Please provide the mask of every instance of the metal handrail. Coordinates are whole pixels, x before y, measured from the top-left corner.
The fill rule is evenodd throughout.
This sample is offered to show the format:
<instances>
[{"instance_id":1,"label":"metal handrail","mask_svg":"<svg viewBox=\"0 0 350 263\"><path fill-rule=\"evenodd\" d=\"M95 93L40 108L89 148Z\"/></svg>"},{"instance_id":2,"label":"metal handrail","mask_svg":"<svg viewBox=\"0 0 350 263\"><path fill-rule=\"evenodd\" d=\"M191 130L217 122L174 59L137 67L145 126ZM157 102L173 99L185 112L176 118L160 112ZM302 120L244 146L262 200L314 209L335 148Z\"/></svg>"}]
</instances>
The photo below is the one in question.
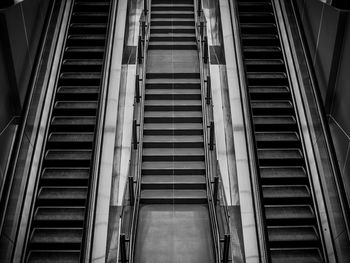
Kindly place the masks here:
<instances>
[{"instance_id":1,"label":"metal handrail","mask_svg":"<svg viewBox=\"0 0 350 263\"><path fill-rule=\"evenodd\" d=\"M207 31L207 22L201 5L203 1L199 0L197 1L195 6L196 20L196 32L200 58L201 84L203 88L202 95L206 99L202 101L202 106L204 110L203 119L204 126L209 128L204 130L204 143L209 146L206 147L207 187L207 193L209 205L210 218L215 241L216 262L229 262L230 243L229 216L226 199L223 193L223 187L220 173L217 173L217 163L215 151L214 134L214 121L208 121L213 115L213 105L211 102L212 95L210 79L209 60L209 51ZM222 208L224 213L224 229L221 231L218 221L218 215ZM221 245L223 242L223 248Z\"/></svg>"},{"instance_id":2,"label":"metal handrail","mask_svg":"<svg viewBox=\"0 0 350 263\"><path fill-rule=\"evenodd\" d=\"M136 153L132 155L134 156L130 165L131 169L129 169L130 173L128 183L130 205L132 208L131 224L128 230L127 228L128 236L125 232L121 232L120 239L120 254L122 262L126 262L133 263L133 256L138 221L138 217L141 191L141 171L142 149L142 143L139 143L143 136L143 128L144 95L146 74L145 70L146 66L146 55L148 47L149 35L150 29L149 25L150 19L148 6L150 1L148 0L144 0L144 7L139 21L140 25L138 37L138 44L136 57L137 59L137 70L135 82L135 94L134 115L136 115L137 120L133 120L133 148ZM124 208L121 214L121 219L125 218L125 211ZM136 127L140 127L138 132ZM129 244L127 249L126 242Z\"/></svg>"}]
</instances>

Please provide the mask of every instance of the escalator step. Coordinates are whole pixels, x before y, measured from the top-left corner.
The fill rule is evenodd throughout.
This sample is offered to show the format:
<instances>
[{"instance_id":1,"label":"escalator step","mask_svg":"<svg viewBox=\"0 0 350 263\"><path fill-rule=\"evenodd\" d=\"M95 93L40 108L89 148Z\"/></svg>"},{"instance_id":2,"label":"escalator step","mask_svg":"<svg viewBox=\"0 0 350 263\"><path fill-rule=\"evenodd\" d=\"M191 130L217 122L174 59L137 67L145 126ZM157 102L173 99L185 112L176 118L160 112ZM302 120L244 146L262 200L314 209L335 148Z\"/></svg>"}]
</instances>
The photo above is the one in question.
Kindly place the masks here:
<instances>
[{"instance_id":1,"label":"escalator step","mask_svg":"<svg viewBox=\"0 0 350 263\"><path fill-rule=\"evenodd\" d=\"M266 219L270 225L280 226L293 224L296 225L303 225L313 223L315 222L315 216L313 212L312 207L308 205L285 205L281 206L277 205L269 205L265 207Z\"/></svg>"},{"instance_id":2,"label":"escalator step","mask_svg":"<svg viewBox=\"0 0 350 263\"><path fill-rule=\"evenodd\" d=\"M145 95L145 99L148 100L157 100L155 99L164 100L200 100L201 98L201 91L198 89L147 89Z\"/></svg>"},{"instance_id":3,"label":"escalator step","mask_svg":"<svg viewBox=\"0 0 350 263\"><path fill-rule=\"evenodd\" d=\"M49 168L45 168L43 171L41 178L42 181L41 185L50 186L60 185L69 186L76 186L78 185L85 186L87 185L90 174L90 169L88 168L77 168L57 167L53 167Z\"/></svg>"},{"instance_id":4,"label":"escalator step","mask_svg":"<svg viewBox=\"0 0 350 263\"><path fill-rule=\"evenodd\" d=\"M33 249L41 249L41 247L45 247L45 249L65 250L69 249L70 250L79 250L83 235L83 232L81 228L34 228L30 240L32 250Z\"/></svg>"},{"instance_id":5,"label":"escalator step","mask_svg":"<svg viewBox=\"0 0 350 263\"><path fill-rule=\"evenodd\" d=\"M79 262L80 258L80 252L79 250L73 251L75 250L66 250L68 251L60 250L33 250L29 253L27 262L30 263L75 263Z\"/></svg>"},{"instance_id":6,"label":"escalator step","mask_svg":"<svg viewBox=\"0 0 350 263\"><path fill-rule=\"evenodd\" d=\"M256 132L255 135L258 148L295 148L300 146L300 140L298 134L295 132Z\"/></svg>"},{"instance_id":7,"label":"escalator step","mask_svg":"<svg viewBox=\"0 0 350 263\"><path fill-rule=\"evenodd\" d=\"M312 248L302 248L292 249L282 248L276 249L278 248L272 248L271 251L271 262L274 263L284 262L285 263L296 263L294 262L303 263L320 263L324 262L318 248L314 248L310 247Z\"/></svg>"},{"instance_id":8,"label":"escalator step","mask_svg":"<svg viewBox=\"0 0 350 263\"><path fill-rule=\"evenodd\" d=\"M260 175L263 181L269 184L276 183L274 184L289 183L296 183L305 182L307 179L307 175L305 169L301 166L274 166L272 167L265 166L261 167L260 168Z\"/></svg>"},{"instance_id":9,"label":"escalator step","mask_svg":"<svg viewBox=\"0 0 350 263\"><path fill-rule=\"evenodd\" d=\"M78 149L87 148L91 148L94 138L94 133L84 133L78 132L80 133L74 132L76 133L59 132L55 132L48 135L48 143L49 147L59 149L63 149L80 148Z\"/></svg>"},{"instance_id":10,"label":"escalator step","mask_svg":"<svg viewBox=\"0 0 350 263\"><path fill-rule=\"evenodd\" d=\"M263 186L262 188L263 192L263 196L265 204L285 204L289 205L296 204L303 204L311 202L311 196L308 187L304 185L285 185L287 186L281 185L276 185L274 186Z\"/></svg>"},{"instance_id":11,"label":"escalator step","mask_svg":"<svg viewBox=\"0 0 350 263\"><path fill-rule=\"evenodd\" d=\"M318 244L319 239L314 227L310 226L290 226L286 227L278 226L270 226L267 230L270 243L272 247L303 247L314 246Z\"/></svg>"},{"instance_id":12,"label":"escalator step","mask_svg":"<svg viewBox=\"0 0 350 263\"><path fill-rule=\"evenodd\" d=\"M81 206L85 204L87 196L87 187L59 187L51 186L49 187L41 187L38 194L37 199L38 205L49 206L53 205L58 206L64 206L68 204Z\"/></svg>"},{"instance_id":13,"label":"escalator step","mask_svg":"<svg viewBox=\"0 0 350 263\"><path fill-rule=\"evenodd\" d=\"M38 226L46 228L49 227L83 227L83 225L85 214L85 207L56 207L58 206L52 207L42 207L37 208L34 216L35 226L38 227Z\"/></svg>"},{"instance_id":14,"label":"escalator step","mask_svg":"<svg viewBox=\"0 0 350 263\"><path fill-rule=\"evenodd\" d=\"M203 141L203 136L197 135L188 135L182 136L184 135L177 136L173 135L169 136L164 135L154 136L145 135L143 139L143 147L146 148L198 148L203 147L204 142Z\"/></svg>"}]
</instances>

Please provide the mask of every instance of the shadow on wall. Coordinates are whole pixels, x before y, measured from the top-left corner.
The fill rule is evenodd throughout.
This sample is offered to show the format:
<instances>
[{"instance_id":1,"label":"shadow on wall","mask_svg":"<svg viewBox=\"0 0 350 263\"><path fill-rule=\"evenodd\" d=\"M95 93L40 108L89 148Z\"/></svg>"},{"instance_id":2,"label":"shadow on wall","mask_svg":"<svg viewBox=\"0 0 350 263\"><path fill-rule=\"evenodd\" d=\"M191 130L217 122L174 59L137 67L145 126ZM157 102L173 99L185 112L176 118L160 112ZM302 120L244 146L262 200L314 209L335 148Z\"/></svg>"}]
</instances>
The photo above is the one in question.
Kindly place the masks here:
<instances>
[{"instance_id":1,"label":"shadow on wall","mask_svg":"<svg viewBox=\"0 0 350 263\"><path fill-rule=\"evenodd\" d=\"M0 196L2 195L3 185L7 171L8 165L18 124L26 96L29 87L31 74L41 35L48 6L50 1L43 0L12 1L1 1L0 10L0 90L1 94L0 99ZM14 5L14 2L21 2Z\"/></svg>"},{"instance_id":2,"label":"shadow on wall","mask_svg":"<svg viewBox=\"0 0 350 263\"><path fill-rule=\"evenodd\" d=\"M296 0L305 33L310 54L315 71L320 91L327 116L339 166L347 196L348 201L350 204L350 161L349 157L350 145L350 120L349 116L350 108L350 90L349 86L350 80L350 26L349 11L336 9L317 0Z\"/></svg>"}]
</instances>

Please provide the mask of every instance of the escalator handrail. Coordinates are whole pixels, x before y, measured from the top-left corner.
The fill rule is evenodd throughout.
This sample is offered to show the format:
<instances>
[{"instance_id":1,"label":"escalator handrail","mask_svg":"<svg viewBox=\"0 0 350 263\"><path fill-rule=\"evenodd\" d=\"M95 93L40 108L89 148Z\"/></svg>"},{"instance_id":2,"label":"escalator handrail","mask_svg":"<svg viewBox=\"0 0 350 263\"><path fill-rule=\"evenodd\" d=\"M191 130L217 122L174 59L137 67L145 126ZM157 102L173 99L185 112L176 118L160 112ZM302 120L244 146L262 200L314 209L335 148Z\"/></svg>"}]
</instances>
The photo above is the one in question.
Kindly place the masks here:
<instances>
[{"instance_id":1,"label":"escalator handrail","mask_svg":"<svg viewBox=\"0 0 350 263\"><path fill-rule=\"evenodd\" d=\"M263 263L269 262L269 255L267 245L267 235L264 220L263 206L260 200L262 200L262 194L259 185L259 172L257 164L257 155L255 147L255 140L253 134L254 131L252 123L252 112L248 102L249 96L248 92L246 88L247 82L243 60L242 44L242 40L240 36L238 3L235 0L234 2L228 1L231 15L231 23L235 47L234 53L235 53L239 82L239 89L241 96L242 114L246 140L246 144L248 155L249 168L251 181L251 187L254 210L255 221L257 228L258 249L260 256L260 262Z\"/></svg>"},{"instance_id":2,"label":"escalator handrail","mask_svg":"<svg viewBox=\"0 0 350 263\"><path fill-rule=\"evenodd\" d=\"M90 262L92 250L92 238L96 213L95 210L98 195L99 175L101 163L102 149L102 145L104 134L104 128L107 105L107 99L109 84L109 77L111 69L113 44L114 40L114 36L117 5L118 1L116 0L111 0L107 25L108 27L106 35L107 36L105 45L104 62L102 73L102 80L100 92L98 111L96 118L97 120L93 150L93 157L91 169L91 174L88 185L89 185L87 206L85 218L86 218L84 236L85 234L82 250L81 262Z\"/></svg>"},{"instance_id":3,"label":"escalator handrail","mask_svg":"<svg viewBox=\"0 0 350 263\"><path fill-rule=\"evenodd\" d=\"M335 180L337 190L341 205L344 221L346 228L348 239L350 236L350 205L347 199L344 188L342 183L342 179L339 168L337 164L336 156L334 147L326 116L325 110L322 104L322 101L318 83L314 68L310 62L311 60L309 52L307 47L307 43L305 34L301 26L301 22L299 17L297 14L296 6L294 1L290 1L293 11L294 18L296 19L296 25L298 33L300 38L300 42L304 55L309 77L311 83L312 91L314 97L319 119L321 124L322 134L323 132L326 144L328 155Z\"/></svg>"}]
</instances>

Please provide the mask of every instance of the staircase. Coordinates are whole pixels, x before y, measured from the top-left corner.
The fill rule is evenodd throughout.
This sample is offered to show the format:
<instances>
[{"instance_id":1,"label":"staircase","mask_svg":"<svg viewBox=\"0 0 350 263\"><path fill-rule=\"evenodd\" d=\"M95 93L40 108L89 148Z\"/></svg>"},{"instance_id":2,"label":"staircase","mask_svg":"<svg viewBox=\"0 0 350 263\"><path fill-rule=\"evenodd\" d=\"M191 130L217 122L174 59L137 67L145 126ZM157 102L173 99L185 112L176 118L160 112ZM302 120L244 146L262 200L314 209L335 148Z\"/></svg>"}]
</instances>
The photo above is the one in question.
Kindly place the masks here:
<instances>
[{"instance_id":1,"label":"staircase","mask_svg":"<svg viewBox=\"0 0 350 263\"><path fill-rule=\"evenodd\" d=\"M142 146L142 176L139 219L136 242L135 255L135 262L178 262L179 258L186 262L214 262L214 255L209 216L206 183L206 172L203 135L201 86L200 82L199 63L195 31L194 4L192 0L152 0L151 17L150 40L147 55L145 100L144 105L144 120Z\"/></svg>"}]
</instances>

